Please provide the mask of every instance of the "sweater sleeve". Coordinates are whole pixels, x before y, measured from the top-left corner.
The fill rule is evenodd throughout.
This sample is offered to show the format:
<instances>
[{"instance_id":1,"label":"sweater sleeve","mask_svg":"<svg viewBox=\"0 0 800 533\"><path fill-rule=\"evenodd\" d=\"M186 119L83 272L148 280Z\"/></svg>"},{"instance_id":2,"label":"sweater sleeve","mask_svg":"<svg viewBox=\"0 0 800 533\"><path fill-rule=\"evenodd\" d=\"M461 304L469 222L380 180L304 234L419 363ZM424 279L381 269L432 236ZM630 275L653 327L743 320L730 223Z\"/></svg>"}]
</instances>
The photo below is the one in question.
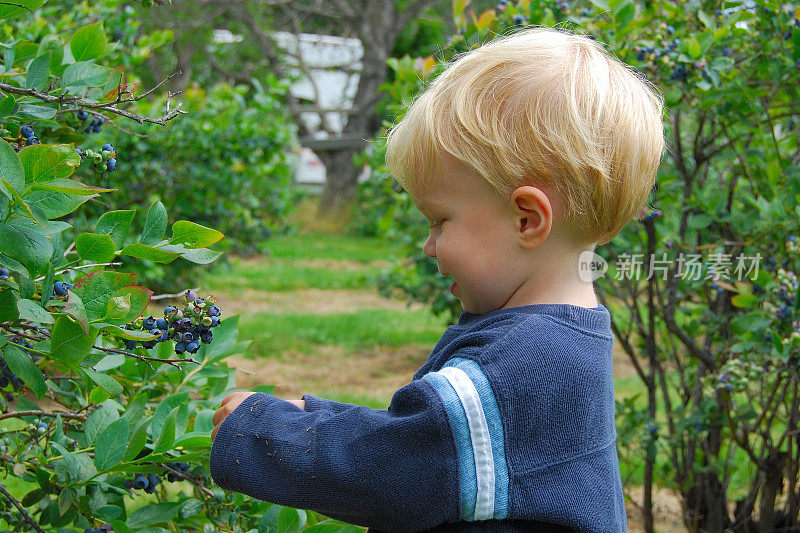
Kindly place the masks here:
<instances>
[{"instance_id":1,"label":"sweater sleeve","mask_svg":"<svg viewBox=\"0 0 800 533\"><path fill-rule=\"evenodd\" d=\"M310 412L320 410L326 410L331 411L334 413L339 413L345 410L358 407L354 404L348 403L342 403L327 399L305 394L301 397L305 402L305 411ZM386 408L381 410L374 410L377 412L387 413Z\"/></svg>"},{"instance_id":2,"label":"sweater sleeve","mask_svg":"<svg viewBox=\"0 0 800 533\"><path fill-rule=\"evenodd\" d=\"M321 409L304 411L293 404L265 393L252 394L223 421L211 446L210 467L211 476L221 488L246 494L258 499L296 508L313 510L342 521L392 532L414 532L459 519L459 477L457 451L445 406L433 387L424 380L416 380L396 391L387 410L374 410L367 407L334 402Z\"/></svg>"}]
</instances>

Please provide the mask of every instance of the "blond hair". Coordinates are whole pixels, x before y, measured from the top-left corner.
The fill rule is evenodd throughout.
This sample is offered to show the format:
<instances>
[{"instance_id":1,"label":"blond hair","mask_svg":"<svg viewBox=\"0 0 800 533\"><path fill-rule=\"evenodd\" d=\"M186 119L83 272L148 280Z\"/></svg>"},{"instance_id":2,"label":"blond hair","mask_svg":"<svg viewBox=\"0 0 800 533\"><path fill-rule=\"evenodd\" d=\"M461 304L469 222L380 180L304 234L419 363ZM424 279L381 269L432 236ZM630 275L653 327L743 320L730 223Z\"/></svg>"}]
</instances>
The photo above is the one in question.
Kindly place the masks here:
<instances>
[{"instance_id":1,"label":"blond hair","mask_svg":"<svg viewBox=\"0 0 800 533\"><path fill-rule=\"evenodd\" d=\"M534 27L490 42L474 50L455 56L445 69L411 105L402 120L389 130L386 141L386 164L393 177L409 192L435 178L440 168L440 155L443 150L482 176L501 197L508 198L519 185L548 186L559 194L564 206L564 217L577 244L583 247L608 244L643 207L654 184L665 143L662 118L663 92L622 62L610 55L600 43L584 36L544 27Z\"/></svg>"}]
</instances>

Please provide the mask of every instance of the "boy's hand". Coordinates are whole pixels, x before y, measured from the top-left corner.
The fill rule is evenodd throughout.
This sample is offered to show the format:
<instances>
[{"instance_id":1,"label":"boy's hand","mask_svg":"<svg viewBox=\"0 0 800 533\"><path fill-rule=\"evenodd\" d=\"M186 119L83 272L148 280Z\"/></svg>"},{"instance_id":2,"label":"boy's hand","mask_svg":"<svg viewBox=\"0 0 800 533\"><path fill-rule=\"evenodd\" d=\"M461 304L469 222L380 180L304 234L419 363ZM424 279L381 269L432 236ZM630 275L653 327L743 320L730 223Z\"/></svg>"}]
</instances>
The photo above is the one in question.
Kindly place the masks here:
<instances>
[{"instance_id":1,"label":"boy's hand","mask_svg":"<svg viewBox=\"0 0 800 533\"><path fill-rule=\"evenodd\" d=\"M225 397L221 403L221 407L215 413L212 418L212 422L214 425L211 435L212 440L214 439L216 434L226 417L230 414L246 399L250 396L257 393L253 392L234 392ZM303 410L304 409L305 400L287 400Z\"/></svg>"}]
</instances>

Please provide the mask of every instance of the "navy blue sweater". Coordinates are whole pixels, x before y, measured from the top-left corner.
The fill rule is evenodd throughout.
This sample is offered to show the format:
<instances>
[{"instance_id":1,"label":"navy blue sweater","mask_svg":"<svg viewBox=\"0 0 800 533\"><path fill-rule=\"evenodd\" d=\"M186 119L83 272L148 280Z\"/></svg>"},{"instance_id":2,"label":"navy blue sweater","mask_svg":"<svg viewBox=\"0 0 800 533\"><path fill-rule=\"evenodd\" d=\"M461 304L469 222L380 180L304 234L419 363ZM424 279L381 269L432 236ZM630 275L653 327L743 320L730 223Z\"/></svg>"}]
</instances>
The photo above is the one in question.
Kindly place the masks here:
<instances>
[{"instance_id":1,"label":"navy blue sweater","mask_svg":"<svg viewBox=\"0 0 800 533\"><path fill-rule=\"evenodd\" d=\"M395 392L387 409L375 409L304 395L305 410L269 394L259 393L247 397L221 424L211 449L210 472L218 486L276 504L312 510L349 523L370 527L370 532L478 532L551 531L626 532L626 516L617 455L610 313L604 306L587 308L566 304L536 304L497 310L479 316L463 311L457 324L448 327L427 360L409 383Z\"/></svg>"}]
</instances>

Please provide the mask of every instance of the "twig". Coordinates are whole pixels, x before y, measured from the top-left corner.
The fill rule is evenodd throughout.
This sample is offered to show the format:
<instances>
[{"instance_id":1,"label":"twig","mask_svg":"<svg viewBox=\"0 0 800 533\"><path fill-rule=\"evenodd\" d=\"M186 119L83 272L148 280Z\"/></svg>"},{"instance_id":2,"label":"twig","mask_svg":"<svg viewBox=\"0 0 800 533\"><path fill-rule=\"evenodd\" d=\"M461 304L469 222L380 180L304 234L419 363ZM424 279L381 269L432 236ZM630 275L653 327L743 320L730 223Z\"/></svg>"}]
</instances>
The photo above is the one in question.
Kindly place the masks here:
<instances>
[{"instance_id":1,"label":"twig","mask_svg":"<svg viewBox=\"0 0 800 533\"><path fill-rule=\"evenodd\" d=\"M62 105L75 105L88 110L97 109L123 116L141 124L147 122L162 125L181 114L188 114L180 108L182 103L178 104L172 111L159 118L154 118L137 115L121 109L116 105L137 101L145 97L158 87L175 76L181 73L180 69L166 78L152 89L137 97L122 99L118 96L115 101L108 103L101 103L89 100L76 96L53 96L34 89L25 89L4 83L0 83L0 90L8 93L34 97L46 103L57 102Z\"/></svg>"},{"instance_id":2,"label":"twig","mask_svg":"<svg viewBox=\"0 0 800 533\"><path fill-rule=\"evenodd\" d=\"M38 524L27 512L15 498L9 494L4 485L0 484L0 491L8 501L12 503L19 511L26 521L30 524L32 529L40 533L45 533Z\"/></svg>"},{"instance_id":3,"label":"twig","mask_svg":"<svg viewBox=\"0 0 800 533\"><path fill-rule=\"evenodd\" d=\"M168 364L182 371L182 367L177 363L192 363L199 364L199 362L191 358L179 359L164 359L138 355L128 351L104 347L93 345L92 348L105 352L120 354L147 362L151 369L155 370L150 361L159 362ZM13 335L37 341L43 340L23 333L13 329L11 327L0 324L4 328ZM41 334L47 337L51 337L49 333L34 326L22 325L27 329L34 329Z\"/></svg>"},{"instance_id":4,"label":"twig","mask_svg":"<svg viewBox=\"0 0 800 533\"><path fill-rule=\"evenodd\" d=\"M179 297L184 295L186 291L184 291L179 293L173 294L162 294L156 295L151 297L151 301L153 300L157 300L173 298ZM196 288L188 289L186 290L191 290L196 292L200 290L197 286Z\"/></svg>"},{"instance_id":5,"label":"twig","mask_svg":"<svg viewBox=\"0 0 800 533\"><path fill-rule=\"evenodd\" d=\"M120 126L113 120L107 120L111 125L120 131L128 135L136 136L142 138L147 138L147 135L136 132L131 131L124 128ZM106 118L103 114L92 110L83 110L90 114L97 117ZM74 107L76 108L65 109L61 111L63 113L77 112L83 109L79 107Z\"/></svg>"},{"instance_id":6,"label":"twig","mask_svg":"<svg viewBox=\"0 0 800 533\"><path fill-rule=\"evenodd\" d=\"M30 410L26 411L20 411L0 414L0 420L11 418L21 418L27 416L54 417L60 416L67 419L73 419L85 421L87 420L87 415L83 415L75 413L53 412Z\"/></svg>"},{"instance_id":7,"label":"twig","mask_svg":"<svg viewBox=\"0 0 800 533\"><path fill-rule=\"evenodd\" d=\"M55 272L54 275L58 275L64 273L66 273L70 270L76 270L95 267L98 266L120 266L123 264L120 262L112 262L108 263L104 263L81 265L71 267ZM46 276L41 276L38 278L36 278L36 281L42 281Z\"/></svg>"},{"instance_id":8,"label":"twig","mask_svg":"<svg viewBox=\"0 0 800 533\"><path fill-rule=\"evenodd\" d=\"M35 11L26 6L18 3L8 2L2 1L4 2L0 2L0 5L6 5L24 8L25 9L31 13L35 13L33 12Z\"/></svg>"}]
</instances>

